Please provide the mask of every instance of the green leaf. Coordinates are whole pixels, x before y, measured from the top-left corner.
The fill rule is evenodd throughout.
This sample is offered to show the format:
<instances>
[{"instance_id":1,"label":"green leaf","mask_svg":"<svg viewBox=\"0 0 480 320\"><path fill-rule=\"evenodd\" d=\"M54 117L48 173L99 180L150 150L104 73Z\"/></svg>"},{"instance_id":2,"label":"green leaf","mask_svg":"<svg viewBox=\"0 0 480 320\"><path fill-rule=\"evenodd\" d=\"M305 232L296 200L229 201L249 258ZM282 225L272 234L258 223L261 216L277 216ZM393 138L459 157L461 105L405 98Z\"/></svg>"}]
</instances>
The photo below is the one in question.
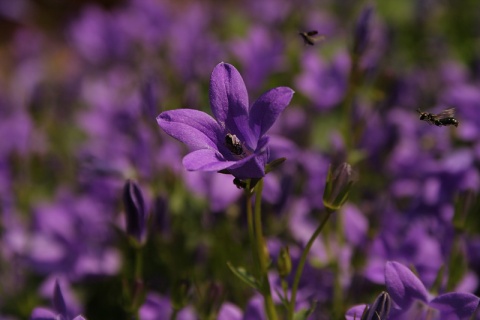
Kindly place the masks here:
<instances>
[{"instance_id":1,"label":"green leaf","mask_svg":"<svg viewBox=\"0 0 480 320\"><path fill-rule=\"evenodd\" d=\"M302 309L295 313L293 319L296 320L306 320L313 312L316 307L316 301L314 301L309 309Z\"/></svg>"},{"instance_id":2,"label":"green leaf","mask_svg":"<svg viewBox=\"0 0 480 320\"><path fill-rule=\"evenodd\" d=\"M281 303L286 307L288 308L289 303L288 302L281 292L277 289L275 289L275 290L277 294L280 299Z\"/></svg>"},{"instance_id":3,"label":"green leaf","mask_svg":"<svg viewBox=\"0 0 480 320\"><path fill-rule=\"evenodd\" d=\"M437 275L433 284L430 290L433 294L434 293L438 294L440 288L441 288L445 273L445 265L442 264L440 268L437 273Z\"/></svg>"},{"instance_id":4,"label":"green leaf","mask_svg":"<svg viewBox=\"0 0 480 320\"><path fill-rule=\"evenodd\" d=\"M227 265L232 272L241 280L253 288L259 291L260 291L260 288L258 282L252 275L247 272L245 268L241 267L235 267L229 262L227 262Z\"/></svg>"},{"instance_id":5,"label":"green leaf","mask_svg":"<svg viewBox=\"0 0 480 320\"><path fill-rule=\"evenodd\" d=\"M448 275L447 288L448 291L453 291L454 289L464 276L467 273L468 267L465 255L461 248L460 244L458 239L454 244L451 251L448 271L449 271Z\"/></svg>"},{"instance_id":6,"label":"green leaf","mask_svg":"<svg viewBox=\"0 0 480 320\"><path fill-rule=\"evenodd\" d=\"M265 167L265 174L266 174L272 171L278 167L286 161L286 158L282 157L274 160L268 163Z\"/></svg>"}]
</instances>

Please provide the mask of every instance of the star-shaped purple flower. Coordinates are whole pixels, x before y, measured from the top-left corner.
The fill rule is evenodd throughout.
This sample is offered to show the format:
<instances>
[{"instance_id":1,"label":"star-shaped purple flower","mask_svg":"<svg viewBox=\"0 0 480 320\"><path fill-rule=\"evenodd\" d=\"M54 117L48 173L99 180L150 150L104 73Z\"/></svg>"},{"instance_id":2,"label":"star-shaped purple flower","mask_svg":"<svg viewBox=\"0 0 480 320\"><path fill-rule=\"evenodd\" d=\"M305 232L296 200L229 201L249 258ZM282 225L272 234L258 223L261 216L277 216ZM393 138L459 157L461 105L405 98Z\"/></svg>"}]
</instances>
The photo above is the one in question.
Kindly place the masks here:
<instances>
[{"instance_id":1,"label":"star-shaped purple flower","mask_svg":"<svg viewBox=\"0 0 480 320\"><path fill-rule=\"evenodd\" d=\"M31 315L30 320L67 320L71 319L76 320L86 320L82 315L79 315L74 318L69 316L69 311L67 307L64 299L63 294L58 281L55 281L54 293L53 298L53 309L46 308L42 307L37 307L33 310Z\"/></svg>"},{"instance_id":2,"label":"star-shaped purple flower","mask_svg":"<svg viewBox=\"0 0 480 320\"><path fill-rule=\"evenodd\" d=\"M476 296L470 293L452 292L442 294L432 298L423 284L412 271L400 263L393 261L386 262L385 273L385 280L387 289L392 299L400 309L402 314L406 311L413 305L415 301L421 301L430 308L438 310L441 319L468 319L472 315L479 304L480 299Z\"/></svg>"},{"instance_id":3,"label":"star-shaped purple flower","mask_svg":"<svg viewBox=\"0 0 480 320\"><path fill-rule=\"evenodd\" d=\"M166 133L191 147L195 150L184 157L183 164L188 171L227 171L239 179L260 178L265 175L265 166L268 160L268 136L264 135L291 100L294 91L287 87L277 87L266 92L249 107L247 91L243 80L236 68L229 64L222 62L214 68L210 81L210 104L214 118L203 112L191 109L180 109L163 112L157 118L157 122Z\"/></svg>"},{"instance_id":4,"label":"star-shaped purple flower","mask_svg":"<svg viewBox=\"0 0 480 320\"><path fill-rule=\"evenodd\" d=\"M479 305L480 298L470 293L454 292L445 293L434 297L430 294L420 279L409 269L405 266L395 261L388 261L385 266L385 283L388 292L394 304L388 319L435 319L450 320L469 319ZM365 305L357 305L348 310L346 314L346 319L359 319L365 309Z\"/></svg>"}]
</instances>

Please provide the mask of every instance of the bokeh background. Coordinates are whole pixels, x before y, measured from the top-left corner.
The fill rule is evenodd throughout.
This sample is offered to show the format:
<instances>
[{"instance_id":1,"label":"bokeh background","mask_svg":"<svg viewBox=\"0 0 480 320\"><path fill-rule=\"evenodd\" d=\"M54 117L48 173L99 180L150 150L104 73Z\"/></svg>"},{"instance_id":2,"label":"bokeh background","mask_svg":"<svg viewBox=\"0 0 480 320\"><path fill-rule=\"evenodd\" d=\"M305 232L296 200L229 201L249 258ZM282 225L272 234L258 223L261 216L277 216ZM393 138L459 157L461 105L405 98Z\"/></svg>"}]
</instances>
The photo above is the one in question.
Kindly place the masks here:
<instances>
[{"instance_id":1,"label":"bokeh background","mask_svg":"<svg viewBox=\"0 0 480 320\"><path fill-rule=\"evenodd\" d=\"M169 319L174 304L184 319L215 319L227 307L248 319L261 319L257 294L233 275L225 262L248 267L251 263L243 195L228 175L187 172L180 162L188 150L160 130L154 118L162 111L186 107L209 112L208 83L213 68L221 61L233 64L244 78L252 102L268 89L288 85L297 93L272 130L271 149L273 157L287 157L287 163L266 177L263 209L264 227L272 262L271 282L280 289L275 264L280 248L288 244L294 265L323 212L322 196L329 163L347 160L358 174L348 202L335 216L312 249L299 292L300 303L307 305L318 302L312 319L340 319L351 305L371 302L383 288L383 269L386 261L395 260L414 268L427 287L439 292L464 291L479 295L480 253L480 208L477 194L480 184L480 3L476 0L361 1L343 0L291 1L287 0L203 1L132 0L119 1L0 0L0 319L27 319L36 306L51 306L54 280L59 279L71 315L82 314L89 319L126 319L130 303L128 291L134 276L134 251L125 233L125 210L121 193L128 178L135 182L142 191L148 213L147 238L142 256L142 319ZM455 106L459 127L435 127L418 119L417 108L435 113ZM307 46L298 33L316 29L325 39Z\"/></svg>"}]
</instances>

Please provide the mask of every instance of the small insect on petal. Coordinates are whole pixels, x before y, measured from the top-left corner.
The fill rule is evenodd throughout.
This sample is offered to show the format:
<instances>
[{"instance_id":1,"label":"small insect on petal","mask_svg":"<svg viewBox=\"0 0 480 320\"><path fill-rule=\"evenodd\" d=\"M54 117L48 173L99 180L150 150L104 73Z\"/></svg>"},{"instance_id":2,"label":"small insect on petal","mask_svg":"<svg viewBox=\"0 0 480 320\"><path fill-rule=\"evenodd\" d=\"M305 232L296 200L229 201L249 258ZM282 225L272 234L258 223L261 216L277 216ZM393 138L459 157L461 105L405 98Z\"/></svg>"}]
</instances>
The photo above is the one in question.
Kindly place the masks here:
<instances>
[{"instance_id":1,"label":"small insect on petal","mask_svg":"<svg viewBox=\"0 0 480 320\"><path fill-rule=\"evenodd\" d=\"M227 147L232 153L236 155L240 155L243 153L243 149L241 141L236 137L236 135L229 133L225 136L225 143Z\"/></svg>"},{"instance_id":2,"label":"small insect on petal","mask_svg":"<svg viewBox=\"0 0 480 320\"><path fill-rule=\"evenodd\" d=\"M303 40L305 45L308 45L313 46L317 42L325 39L326 38L322 35L318 35L318 31L314 30L310 31L304 32L299 32L300 37L301 36Z\"/></svg>"}]
</instances>

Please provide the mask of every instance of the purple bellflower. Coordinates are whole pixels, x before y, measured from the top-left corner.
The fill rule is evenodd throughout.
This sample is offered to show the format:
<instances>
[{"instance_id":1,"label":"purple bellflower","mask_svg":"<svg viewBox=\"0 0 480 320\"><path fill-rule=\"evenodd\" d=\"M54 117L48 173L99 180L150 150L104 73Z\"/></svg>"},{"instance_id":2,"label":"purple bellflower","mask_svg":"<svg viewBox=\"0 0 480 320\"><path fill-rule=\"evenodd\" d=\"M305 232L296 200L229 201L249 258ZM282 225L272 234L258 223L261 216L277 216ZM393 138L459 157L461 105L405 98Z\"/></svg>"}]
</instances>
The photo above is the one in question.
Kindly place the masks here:
<instances>
[{"instance_id":1,"label":"purple bellflower","mask_svg":"<svg viewBox=\"0 0 480 320\"><path fill-rule=\"evenodd\" d=\"M401 309L401 313L412 311L412 306L415 301L422 302L430 308L438 310L440 319L467 319L473 314L479 303L480 299L474 295L469 293L452 292L439 295L439 296L432 298L423 284L412 271L398 262L390 261L386 263L385 272L385 280L387 289L394 303Z\"/></svg>"},{"instance_id":2,"label":"purple bellflower","mask_svg":"<svg viewBox=\"0 0 480 320\"><path fill-rule=\"evenodd\" d=\"M135 239L140 244L145 242L146 238L146 210L143 195L138 185L134 182L128 179L123 190L123 200L125 208L126 218L126 228L127 234Z\"/></svg>"},{"instance_id":3,"label":"purple bellflower","mask_svg":"<svg viewBox=\"0 0 480 320\"><path fill-rule=\"evenodd\" d=\"M409 269L405 266L395 261L388 261L385 266L385 282L389 295L392 300L392 307L389 319L451 319L469 319L475 311L479 304L480 299L476 296L470 293L452 292L441 294L436 297L432 297L420 279ZM347 311L346 319L352 319L357 316L361 315L361 310L365 309L365 305L360 306L356 306Z\"/></svg>"},{"instance_id":4,"label":"purple bellflower","mask_svg":"<svg viewBox=\"0 0 480 320\"><path fill-rule=\"evenodd\" d=\"M58 281L55 282L53 301L53 309L49 309L41 307L38 307L33 310L30 319L33 320L67 320L71 319L76 320L86 320L83 316L79 315L73 318L69 316L68 308L67 307Z\"/></svg>"},{"instance_id":5,"label":"purple bellflower","mask_svg":"<svg viewBox=\"0 0 480 320\"><path fill-rule=\"evenodd\" d=\"M287 87L278 87L270 90L265 93L249 107L248 100L248 94L243 80L236 68L229 64L222 62L214 68L210 81L210 104L214 118L203 112L191 109L180 109L163 112L157 118L157 122L166 133L186 144L195 150L183 158L183 166L190 171L225 171L240 179L259 178L265 176L265 166L268 160L269 154L267 146L269 138L264 134L273 125L279 115L289 103L294 91Z\"/></svg>"}]
</instances>

